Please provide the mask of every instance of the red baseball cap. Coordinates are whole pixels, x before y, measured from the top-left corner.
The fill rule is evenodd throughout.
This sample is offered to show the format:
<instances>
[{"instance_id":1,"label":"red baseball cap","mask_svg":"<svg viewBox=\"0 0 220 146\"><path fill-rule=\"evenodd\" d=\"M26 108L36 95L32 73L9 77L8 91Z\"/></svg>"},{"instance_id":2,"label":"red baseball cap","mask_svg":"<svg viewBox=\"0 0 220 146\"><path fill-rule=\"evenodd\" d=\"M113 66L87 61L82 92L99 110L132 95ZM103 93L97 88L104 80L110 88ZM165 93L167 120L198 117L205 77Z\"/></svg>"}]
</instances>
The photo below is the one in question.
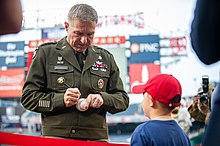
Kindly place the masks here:
<instances>
[{"instance_id":1,"label":"red baseball cap","mask_svg":"<svg viewBox=\"0 0 220 146\"><path fill-rule=\"evenodd\" d=\"M146 92L152 96L152 98L170 107L175 107L180 106L180 102L182 94L182 88L180 83L176 78L169 74L159 74L152 77L148 80L146 84L135 86L133 88L133 93L142 93Z\"/></svg>"}]
</instances>

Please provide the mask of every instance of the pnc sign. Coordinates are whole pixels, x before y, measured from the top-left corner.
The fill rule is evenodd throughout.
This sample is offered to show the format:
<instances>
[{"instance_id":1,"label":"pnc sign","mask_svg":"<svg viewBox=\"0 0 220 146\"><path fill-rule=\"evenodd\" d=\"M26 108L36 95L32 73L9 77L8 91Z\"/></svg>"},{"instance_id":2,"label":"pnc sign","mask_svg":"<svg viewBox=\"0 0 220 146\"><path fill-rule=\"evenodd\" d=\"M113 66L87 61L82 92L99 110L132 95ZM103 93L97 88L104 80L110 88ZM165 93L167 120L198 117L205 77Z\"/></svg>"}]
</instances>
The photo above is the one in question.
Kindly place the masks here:
<instances>
[{"instance_id":1,"label":"pnc sign","mask_svg":"<svg viewBox=\"0 0 220 146\"><path fill-rule=\"evenodd\" d=\"M160 60L160 53L159 36L157 35L145 35L141 36L130 36L130 41L131 45L130 46L131 55L129 59L129 63L131 64L136 63L146 63L158 61Z\"/></svg>"},{"instance_id":2,"label":"pnc sign","mask_svg":"<svg viewBox=\"0 0 220 146\"><path fill-rule=\"evenodd\" d=\"M135 53L144 52L159 52L159 44L157 43L140 43L142 44L132 43L130 48L131 52L135 54Z\"/></svg>"}]
</instances>

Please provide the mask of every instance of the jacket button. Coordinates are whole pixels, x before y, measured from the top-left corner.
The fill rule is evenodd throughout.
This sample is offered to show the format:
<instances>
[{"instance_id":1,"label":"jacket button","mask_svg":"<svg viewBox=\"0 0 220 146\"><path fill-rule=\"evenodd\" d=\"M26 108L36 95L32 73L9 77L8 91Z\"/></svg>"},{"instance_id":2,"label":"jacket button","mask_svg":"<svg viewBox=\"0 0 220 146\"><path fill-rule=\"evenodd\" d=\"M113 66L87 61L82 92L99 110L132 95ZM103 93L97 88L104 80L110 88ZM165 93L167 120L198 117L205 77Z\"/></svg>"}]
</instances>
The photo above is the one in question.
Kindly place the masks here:
<instances>
[{"instance_id":1,"label":"jacket button","mask_svg":"<svg viewBox=\"0 0 220 146\"><path fill-rule=\"evenodd\" d=\"M71 130L71 133L75 133L77 131L75 130Z\"/></svg>"}]
</instances>

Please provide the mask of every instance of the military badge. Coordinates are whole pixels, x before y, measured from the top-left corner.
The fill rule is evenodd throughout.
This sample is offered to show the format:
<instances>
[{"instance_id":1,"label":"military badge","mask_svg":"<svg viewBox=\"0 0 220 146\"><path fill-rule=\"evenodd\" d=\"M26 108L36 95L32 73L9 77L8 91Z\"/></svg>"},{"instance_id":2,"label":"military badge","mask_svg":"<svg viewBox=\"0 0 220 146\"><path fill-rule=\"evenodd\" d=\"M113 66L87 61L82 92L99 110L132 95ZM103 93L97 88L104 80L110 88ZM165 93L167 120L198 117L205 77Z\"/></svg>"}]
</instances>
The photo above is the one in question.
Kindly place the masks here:
<instances>
[{"instance_id":1,"label":"military badge","mask_svg":"<svg viewBox=\"0 0 220 146\"><path fill-rule=\"evenodd\" d=\"M65 78L64 77L60 77L57 79L57 83L61 85L63 85L65 81Z\"/></svg>"},{"instance_id":2,"label":"military badge","mask_svg":"<svg viewBox=\"0 0 220 146\"><path fill-rule=\"evenodd\" d=\"M57 64L64 64L62 56L58 56L57 59Z\"/></svg>"},{"instance_id":3,"label":"military badge","mask_svg":"<svg viewBox=\"0 0 220 146\"><path fill-rule=\"evenodd\" d=\"M98 86L101 90L104 86L104 80L103 79L99 79L98 82Z\"/></svg>"},{"instance_id":4,"label":"military badge","mask_svg":"<svg viewBox=\"0 0 220 146\"><path fill-rule=\"evenodd\" d=\"M100 60L102 60L102 57L100 56L97 58Z\"/></svg>"}]
</instances>

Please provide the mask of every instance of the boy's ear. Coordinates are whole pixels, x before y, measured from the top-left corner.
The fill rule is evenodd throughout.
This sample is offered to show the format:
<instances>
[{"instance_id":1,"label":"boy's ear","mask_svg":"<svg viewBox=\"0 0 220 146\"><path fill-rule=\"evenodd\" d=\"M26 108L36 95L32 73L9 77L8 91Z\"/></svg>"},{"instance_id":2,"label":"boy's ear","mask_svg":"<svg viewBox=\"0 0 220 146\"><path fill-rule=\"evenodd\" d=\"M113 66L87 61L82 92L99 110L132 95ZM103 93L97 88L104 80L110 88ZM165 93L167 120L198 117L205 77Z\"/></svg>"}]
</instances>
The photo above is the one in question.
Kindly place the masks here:
<instances>
[{"instance_id":1,"label":"boy's ear","mask_svg":"<svg viewBox=\"0 0 220 146\"><path fill-rule=\"evenodd\" d=\"M149 99L150 97L150 106L153 107L154 107L156 102L150 95Z\"/></svg>"}]
</instances>

